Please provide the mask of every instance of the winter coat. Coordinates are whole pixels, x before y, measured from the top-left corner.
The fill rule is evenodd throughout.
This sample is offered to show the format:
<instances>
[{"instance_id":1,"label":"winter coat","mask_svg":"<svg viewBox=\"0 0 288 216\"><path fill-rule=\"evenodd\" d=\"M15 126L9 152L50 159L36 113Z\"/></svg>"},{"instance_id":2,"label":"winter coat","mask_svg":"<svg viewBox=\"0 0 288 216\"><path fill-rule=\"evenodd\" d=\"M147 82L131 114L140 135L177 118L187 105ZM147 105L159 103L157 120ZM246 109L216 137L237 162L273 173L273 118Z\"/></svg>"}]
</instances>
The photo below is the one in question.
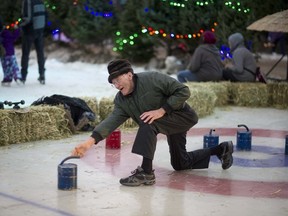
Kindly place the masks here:
<instances>
[{"instance_id":1,"label":"winter coat","mask_svg":"<svg viewBox=\"0 0 288 216\"><path fill-rule=\"evenodd\" d=\"M24 33L33 35L36 32L40 32L44 30L46 22L46 11L45 6L42 0L23 0L22 5L22 17L23 21L20 25L22 28Z\"/></svg>"},{"instance_id":2,"label":"winter coat","mask_svg":"<svg viewBox=\"0 0 288 216\"><path fill-rule=\"evenodd\" d=\"M123 96L121 92L118 92L114 99L114 109L110 115L98 125L94 129L93 133L91 136L98 142L106 137L123 123L130 117L140 126L144 122L140 119L140 115L144 112L158 109L162 107L166 112L165 116L168 118L163 119L163 117L154 121L159 133L167 134L176 133L178 129L186 132L191 126L197 123L198 119L196 114L189 106L185 101L190 97L190 91L188 87L170 76L156 72L144 72L140 73L134 74L134 79L135 87L133 92L127 96ZM175 121L179 122L179 128L175 127L169 127L169 121Z\"/></svg>"},{"instance_id":3,"label":"winter coat","mask_svg":"<svg viewBox=\"0 0 288 216\"><path fill-rule=\"evenodd\" d=\"M240 33L236 33L231 35L228 39L230 48L233 56L232 61L233 66L232 67L228 69L234 76L238 81L248 82L252 82L255 81L255 75L254 75L248 71L248 70L255 72L257 67L255 59L253 55L244 45L244 41L243 37ZM249 69L247 70L245 68Z\"/></svg>"},{"instance_id":4,"label":"winter coat","mask_svg":"<svg viewBox=\"0 0 288 216\"><path fill-rule=\"evenodd\" d=\"M188 66L188 70L195 74L198 77L199 81L217 81L222 79L222 75L223 65L221 61L221 58L220 53L217 47L213 44L203 44L198 46L194 52L189 65Z\"/></svg>"},{"instance_id":5,"label":"winter coat","mask_svg":"<svg viewBox=\"0 0 288 216\"><path fill-rule=\"evenodd\" d=\"M19 37L20 36L20 32L19 29L11 30L5 29L1 32L2 44L5 49L5 55L7 56L11 56L15 54L15 51L14 44Z\"/></svg>"}]
</instances>

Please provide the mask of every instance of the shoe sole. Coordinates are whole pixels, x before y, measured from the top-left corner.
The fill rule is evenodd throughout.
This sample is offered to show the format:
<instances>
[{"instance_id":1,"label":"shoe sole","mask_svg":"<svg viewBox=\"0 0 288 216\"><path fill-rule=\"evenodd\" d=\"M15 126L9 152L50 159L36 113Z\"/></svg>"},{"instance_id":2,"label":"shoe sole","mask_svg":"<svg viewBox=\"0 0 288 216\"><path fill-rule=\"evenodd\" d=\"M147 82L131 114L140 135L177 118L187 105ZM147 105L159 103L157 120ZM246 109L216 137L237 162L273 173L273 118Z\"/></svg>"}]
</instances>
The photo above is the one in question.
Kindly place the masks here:
<instances>
[{"instance_id":1,"label":"shoe sole","mask_svg":"<svg viewBox=\"0 0 288 216\"><path fill-rule=\"evenodd\" d=\"M120 184L124 185L125 186L129 186L134 187L143 185L147 186L152 185L156 183L156 180L154 180L156 179L147 181L140 183L129 183L121 182L121 178L120 180Z\"/></svg>"},{"instance_id":2,"label":"shoe sole","mask_svg":"<svg viewBox=\"0 0 288 216\"><path fill-rule=\"evenodd\" d=\"M226 170L232 166L233 162L233 158L232 153L233 155L234 149L233 143L232 141L228 141L228 145L227 146L228 150L223 156L223 157L227 157L228 156L225 156L229 154L231 158L231 164L230 162L229 166L225 167L224 168L222 163L222 169Z\"/></svg>"}]
</instances>

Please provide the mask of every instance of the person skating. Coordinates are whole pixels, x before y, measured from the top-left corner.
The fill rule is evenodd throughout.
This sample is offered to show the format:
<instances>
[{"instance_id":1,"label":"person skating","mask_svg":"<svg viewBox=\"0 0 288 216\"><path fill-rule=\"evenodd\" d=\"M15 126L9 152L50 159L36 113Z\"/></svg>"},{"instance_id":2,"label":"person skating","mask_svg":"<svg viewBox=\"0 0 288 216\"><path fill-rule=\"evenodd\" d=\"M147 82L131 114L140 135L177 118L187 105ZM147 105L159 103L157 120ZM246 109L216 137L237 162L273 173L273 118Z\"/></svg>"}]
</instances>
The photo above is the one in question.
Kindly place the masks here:
<instances>
[{"instance_id":1,"label":"person skating","mask_svg":"<svg viewBox=\"0 0 288 216\"><path fill-rule=\"evenodd\" d=\"M46 23L46 18L47 16L45 6L42 0L23 0L22 5L22 17L23 23L22 21L20 25L23 31L22 40L22 47L21 66L22 82L25 83L27 78L29 57L32 44L34 44L37 56L39 76L38 80L41 84L45 84L45 67L44 44L44 30Z\"/></svg>"},{"instance_id":2,"label":"person skating","mask_svg":"<svg viewBox=\"0 0 288 216\"><path fill-rule=\"evenodd\" d=\"M1 31L2 44L5 50L5 55L1 57L1 62L4 75L3 79L1 83L2 86L10 86L14 78L15 82L16 82L20 84L21 76L21 75L15 54L14 42L15 43L16 42L20 35L20 31L19 30L18 25L14 25L10 28L4 28L2 32Z\"/></svg>"}]
</instances>

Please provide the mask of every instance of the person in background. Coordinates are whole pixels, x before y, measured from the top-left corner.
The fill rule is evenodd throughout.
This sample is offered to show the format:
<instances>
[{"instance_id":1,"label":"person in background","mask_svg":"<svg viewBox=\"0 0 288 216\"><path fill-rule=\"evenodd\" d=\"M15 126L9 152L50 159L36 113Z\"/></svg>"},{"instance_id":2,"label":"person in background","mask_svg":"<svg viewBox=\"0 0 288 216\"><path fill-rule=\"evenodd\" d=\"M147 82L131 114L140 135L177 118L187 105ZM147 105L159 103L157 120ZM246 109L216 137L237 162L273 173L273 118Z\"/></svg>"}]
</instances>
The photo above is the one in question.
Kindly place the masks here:
<instances>
[{"instance_id":1,"label":"person in background","mask_svg":"<svg viewBox=\"0 0 288 216\"><path fill-rule=\"evenodd\" d=\"M222 75L223 65L221 61L221 56L219 50L216 46L216 38L213 32L209 31L205 31L202 36L203 40L203 44L199 45L196 49L193 54L190 62L188 65L186 70L179 71L177 75L178 80L183 83L188 81L192 82L218 81L222 79Z\"/></svg>"},{"instance_id":2,"label":"person in background","mask_svg":"<svg viewBox=\"0 0 288 216\"><path fill-rule=\"evenodd\" d=\"M269 32L268 35L267 39L268 43L264 43L264 46L272 49L272 54L276 54L277 48L278 45L279 47L280 54L285 55L286 53L286 42L285 33L281 32Z\"/></svg>"},{"instance_id":3,"label":"person in background","mask_svg":"<svg viewBox=\"0 0 288 216\"><path fill-rule=\"evenodd\" d=\"M190 95L190 91L188 87L166 74L158 72L145 72L135 74L133 69L129 61L125 59L120 59L109 62L108 66L108 71L109 75L108 80L113 86L119 90L114 99L114 108L108 117L95 127L90 137L85 141L77 145L72 152L72 156L84 156L87 150L105 138L127 120L131 117L139 126L131 152L142 156L142 163L133 171L131 176L119 179L121 184L127 186L153 185L156 180L153 167L153 162L157 141L157 135L161 133L166 135L169 147L171 165L175 170L198 169L208 168L211 155L215 155L221 160L223 170L229 169L233 162L233 143L230 141L221 143L215 147L186 152L186 135L188 130L198 122L198 117L196 113L186 102Z\"/></svg>"},{"instance_id":4,"label":"person in background","mask_svg":"<svg viewBox=\"0 0 288 216\"><path fill-rule=\"evenodd\" d=\"M3 25L3 21L1 15L0 17L0 60L5 54L5 49L2 44L2 40L3 41L1 36L1 32L3 31L4 26Z\"/></svg>"},{"instance_id":5,"label":"person in background","mask_svg":"<svg viewBox=\"0 0 288 216\"><path fill-rule=\"evenodd\" d=\"M244 38L242 34L240 33L235 33L231 35L230 35L228 39L231 55L232 53L232 59L226 64L224 69L223 70L223 79L228 81L235 82L254 82L256 79L255 74L256 76L256 67L257 69L256 61L253 55L244 45Z\"/></svg>"},{"instance_id":6,"label":"person in background","mask_svg":"<svg viewBox=\"0 0 288 216\"><path fill-rule=\"evenodd\" d=\"M45 68L44 45L44 30L46 23L46 11L45 6L42 0L23 0L22 5L22 17L23 23L22 21L20 25L23 31L22 44L21 70L22 78L22 82L25 83L27 78L28 70L28 66L30 51L33 42L36 50L38 64L39 76L38 80L41 84L45 84Z\"/></svg>"},{"instance_id":7,"label":"person in background","mask_svg":"<svg viewBox=\"0 0 288 216\"><path fill-rule=\"evenodd\" d=\"M171 49L171 55L166 57L165 62L165 68L161 70L160 71L165 73L169 75L176 74L179 70L183 70L188 67L186 66L188 65L191 58L187 45L183 43L179 43L179 44Z\"/></svg>"},{"instance_id":8,"label":"person in background","mask_svg":"<svg viewBox=\"0 0 288 216\"><path fill-rule=\"evenodd\" d=\"M19 37L20 35L20 31L18 27L19 26L15 24L8 28L3 28L5 29L1 32L2 44L5 50L5 55L1 57L1 61L4 75L2 82L1 81L2 86L10 86L11 83L13 79L18 83L20 83L21 77L22 79L21 74L19 68L15 54L15 51L14 44Z\"/></svg>"}]
</instances>

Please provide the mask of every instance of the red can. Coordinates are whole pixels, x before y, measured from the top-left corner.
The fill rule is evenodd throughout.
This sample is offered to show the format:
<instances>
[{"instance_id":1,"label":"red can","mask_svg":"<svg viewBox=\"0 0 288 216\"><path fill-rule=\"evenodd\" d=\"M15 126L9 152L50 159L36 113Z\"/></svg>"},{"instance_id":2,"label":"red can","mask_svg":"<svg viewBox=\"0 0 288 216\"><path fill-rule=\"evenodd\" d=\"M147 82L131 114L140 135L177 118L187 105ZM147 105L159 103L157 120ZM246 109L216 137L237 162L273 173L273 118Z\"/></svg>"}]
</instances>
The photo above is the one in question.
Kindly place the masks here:
<instances>
[{"instance_id":1,"label":"red can","mask_svg":"<svg viewBox=\"0 0 288 216\"><path fill-rule=\"evenodd\" d=\"M121 146L121 131L118 129L114 131L106 138L106 148L109 149L119 149Z\"/></svg>"}]
</instances>

